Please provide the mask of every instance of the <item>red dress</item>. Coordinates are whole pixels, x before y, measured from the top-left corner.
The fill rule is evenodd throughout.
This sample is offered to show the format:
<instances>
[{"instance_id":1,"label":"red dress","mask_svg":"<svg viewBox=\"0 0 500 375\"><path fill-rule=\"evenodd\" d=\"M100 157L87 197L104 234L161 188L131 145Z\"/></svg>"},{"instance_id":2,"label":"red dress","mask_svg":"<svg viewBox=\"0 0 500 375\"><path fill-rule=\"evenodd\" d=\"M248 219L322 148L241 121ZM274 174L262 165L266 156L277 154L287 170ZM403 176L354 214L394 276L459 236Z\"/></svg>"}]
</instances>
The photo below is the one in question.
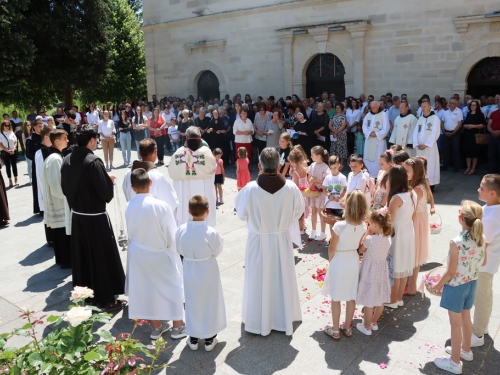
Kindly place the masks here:
<instances>
[{"instance_id":1,"label":"red dress","mask_svg":"<svg viewBox=\"0 0 500 375\"><path fill-rule=\"evenodd\" d=\"M250 173L248 168L249 162L249 158L244 158L246 159L237 159L236 162L238 163L239 167L239 171L237 177L237 187L241 189L242 188L246 186L246 184L250 182Z\"/></svg>"}]
</instances>

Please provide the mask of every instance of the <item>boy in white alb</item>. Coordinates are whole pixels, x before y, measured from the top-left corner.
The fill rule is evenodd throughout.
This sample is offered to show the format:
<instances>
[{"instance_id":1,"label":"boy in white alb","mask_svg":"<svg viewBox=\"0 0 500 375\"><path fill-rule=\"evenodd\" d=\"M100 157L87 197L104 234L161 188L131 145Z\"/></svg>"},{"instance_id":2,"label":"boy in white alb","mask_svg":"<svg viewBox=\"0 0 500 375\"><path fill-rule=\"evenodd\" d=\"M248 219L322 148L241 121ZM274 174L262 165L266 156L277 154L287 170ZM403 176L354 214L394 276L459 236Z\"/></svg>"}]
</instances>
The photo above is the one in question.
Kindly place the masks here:
<instances>
[{"instance_id":1,"label":"boy in white alb","mask_svg":"<svg viewBox=\"0 0 500 375\"><path fill-rule=\"evenodd\" d=\"M215 229L206 225L205 221L209 212L209 201L205 196L195 195L189 201L189 212L193 219L182 225L177 229L175 237L177 252L183 256L186 326L189 337L187 344L192 350L198 350L198 339L205 339L205 351L212 351L218 342L216 334L226 328L227 324L225 306L218 264L216 258L223 250L223 239Z\"/></svg>"},{"instance_id":2,"label":"boy in white alb","mask_svg":"<svg viewBox=\"0 0 500 375\"><path fill-rule=\"evenodd\" d=\"M474 305L475 309L473 323L473 333L471 339L471 347L476 347L484 345L484 334L488 334L488 327L493 305L493 277L498 272L500 264L500 175L496 174L487 174L482 179L479 190L479 200L487 203L483 208L483 221L487 260L486 264L481 267L477 283Z\"/></svg>"},{"instance_id":3,"label":"boy in white alb","mask_svg":"<svg viewBox=\"0 0 500 375\"><path fill-rule=\"evenodd\" d=\"M173 320L173 326L171 337L177 339L187 336L186 328L183 322L183 299L184 295L182 274L182 263L179 255L176 251L175 236L176 221L172 210L168 204L155 198L149 194L149 189L152 183L145 169L140 168L133 171L130 177L132 186L136 195L128 204L125 213L129 243L126 285L126 292L129 297L129 319L150 319L153 329L150 337L155 340L170 329L168 323L161 320Z\"/></svg>"}]
</instances>

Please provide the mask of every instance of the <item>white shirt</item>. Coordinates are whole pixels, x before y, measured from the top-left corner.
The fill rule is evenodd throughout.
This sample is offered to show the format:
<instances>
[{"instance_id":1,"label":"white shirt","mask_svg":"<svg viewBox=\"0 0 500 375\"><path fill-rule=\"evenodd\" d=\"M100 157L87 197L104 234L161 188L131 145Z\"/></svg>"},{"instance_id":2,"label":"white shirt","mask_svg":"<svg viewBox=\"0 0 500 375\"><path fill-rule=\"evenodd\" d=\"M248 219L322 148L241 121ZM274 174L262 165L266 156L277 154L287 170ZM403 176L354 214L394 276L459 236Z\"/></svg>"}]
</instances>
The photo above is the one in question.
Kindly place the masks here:
<instances>
[{"instance_id":1,"label":"white shirt","mask_svg":"<svg viewBox=\"0 0 500 375\"><path fill-rule=\"evenodd\" d=\"M167 131L170 136L171 136L174 141L177 141L179 138L178 126L176 125L172 125L174 126L169 126Z\"/></svg>"},{"instance_id":2,"label":"white shirt","mask_svg":"<svg viewBox=\"0 0 500 375\"><path fill-rule=\"evenodd\" d=\"M337 174L339 175L334 176L330 174L326 176L323 182L323 185L328 193L333 195L335 198L339 198L347 184L347 178L341 173ZM339 202L332 201L327 204L326 207L332 209L343 209ZM329 200L328 195L325 199L325 204Z\"/></svg>"},{"instance_id":3,"label":"white shirt","mask_svg":"<svg viewBox=\"0 0 500 375\"><path fill-rule=\"evenodd\" d=\"M485 242L487 246L486 250L487 254L487 262L485 266L481 268L481 272L485 272L494 274L498 271L500 264L500 205L488 206L484 205L483 208L483 219L482 219L484 230Z\"/></svg>"},{"instance_id":4,"label":"white shirt","mask_svg":"<svg viewBox=\"0 0 500 375\"><path fill-rule=\"evenodd\" d=\"M362 112L360 109L352 110L350 107L345 113L346 119L350 127L355 122L361 123L361 118ZM356 132L357 130L358 129L354 128L349 131L353 132Z\"/></svg>"},{"instance_id":5,"label":"white shirt","mask_svg":"<svg viewBox=\"0 0 500 375\"><path fill-rule=\"evenodd\" d=\"M11 123L12 122L16 125L15 128L15 130L16 132L22 130L22 126L21 126L22 124L22 120L18 117L14 119L12 116L10 119ZM21 125L17 126L17 124L21 124Z\"/></svg>"},{"instance_id":6,"label":"white shirt","mask_svg":"<svg viewBox=\"0 0 500 375\"><path fill-rule=\"evenodd\" d=\"M113 120L107 120L109 121L102 120L98 122L98 133L102 133L105 137L111 137L115 132L116 131Z\"/></svg>"},{"instance_id":7,"label":"white shirt","mask_svg":"<svg viewBox=\"0 0 500 375\"><path fill-rule=\"evenodd\" d=\"M75 118L76 125L80 125L81 121L82 121L81 116L79 113L80 112L75 112L76 117ZM71 128L73 131L73 126L75 125L71 124Z\"/></svg>"},{"instance_id":8,"label":"white shirt","mask_svg":"<svg viewBox=\"0 0 500 375\"><path fill-rule=\"evenodd\" d=\"M16 142L17 142L17 138L14 132L12 131L5 131L0 134L0 141L3 146L9 150L13 149Z\"/></svg>"},{"instance_id":9,"label":"white shirt","mask_svg":"<svg viewBox=\"0 0 500 375\"><path fill-rule=\"evenodd\" d=\"M99 122L99 114L97 110L92 111L94 112L87 112L86 115L88 124L98 124Z\"/></svg>"},{"instance_id":10,"label":"white shirt","mask_svg":"<svg viewBox=\"0 0 500 375\"><path fill-rule=\"evenodd\" d=\"M166 123L169 124L171 123L171 119L174 118L175 118L175 114L171 112L167 113L169 114L163 113L162 115L165 120Z\"/></svg>"},{"instance_id":11,"label":"white shirt","mask_svg":"<svg viewBox=\"0 0 500 375\"><path fill-rule=\"evenodd\" d=\"M458 107L453 111L452 112L449 108L444 114L443 119L444 123L444 127L446 131L454 131L457 127L459 122L464 120L463 119L463 113Z\"/></svg>"},{"instance_id":12,"label":"white shirt","mask_svg":"<svg viewBox=\"0 0 500 375\"><path fill-rule=\"evenodd\" d=\"M254 130L253 125L251 120L247 118L245 123L241 119L237 119L234 123L233 130L234 135L235 133L235 143L251 143L252 141L252 136L250 135L237 135L236 133L239 131L243 132L244 131L251 131L253 134Z\"/></svg>"}]
</instances>

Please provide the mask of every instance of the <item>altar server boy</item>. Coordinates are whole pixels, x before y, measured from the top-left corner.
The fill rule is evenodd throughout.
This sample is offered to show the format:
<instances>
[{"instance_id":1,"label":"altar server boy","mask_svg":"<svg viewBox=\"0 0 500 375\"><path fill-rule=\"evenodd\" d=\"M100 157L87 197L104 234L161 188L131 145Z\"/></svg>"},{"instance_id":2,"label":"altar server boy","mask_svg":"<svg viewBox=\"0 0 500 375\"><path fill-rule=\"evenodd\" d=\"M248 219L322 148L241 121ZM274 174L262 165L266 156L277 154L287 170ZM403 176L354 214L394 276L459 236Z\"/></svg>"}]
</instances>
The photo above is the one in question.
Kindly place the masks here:
<instances>
[{"instance_id":1,"label":"altar server boy","mask_svg":"<svg viewBox=\"0 0 500 375\"><path fill-rule=\"evenodd\" d=\"M193 350L197 350L199 339L205 339L205 351L212 351L218 342L216 334L226 328L227 324L224 298L221 284L219 267L216 258L223 250L223 239L216 230L206 224L206 219L209 214L209 201L205 196L195 195L189 201L189 214L194 218L178 228L175 236L177 251L183 258L186 325L188 337L187 345Z\"/></svg>"},{"instance_id":2,"label":"altar server boy","mask_svg":"<svg viewBox=\"0 0 500 375\"><path fill-rule=\"evenodd\" d=\"M151 320L152 328L151 339L158 339L162 334L170 329L168 323L162 321L173 320L172 339L179 339L187 336L186 328L183 322L183 290L182 263L179 255L176 251L175 236L176 222L171 207L166 203L155 198L148 193L152 182L144 168L138 168L131 173L131 184L134 191L137 195L129 202L125 212L129 244L127 268L126 290L129 297L129 319L146 319Z\"/></svg>"}]
</instances>

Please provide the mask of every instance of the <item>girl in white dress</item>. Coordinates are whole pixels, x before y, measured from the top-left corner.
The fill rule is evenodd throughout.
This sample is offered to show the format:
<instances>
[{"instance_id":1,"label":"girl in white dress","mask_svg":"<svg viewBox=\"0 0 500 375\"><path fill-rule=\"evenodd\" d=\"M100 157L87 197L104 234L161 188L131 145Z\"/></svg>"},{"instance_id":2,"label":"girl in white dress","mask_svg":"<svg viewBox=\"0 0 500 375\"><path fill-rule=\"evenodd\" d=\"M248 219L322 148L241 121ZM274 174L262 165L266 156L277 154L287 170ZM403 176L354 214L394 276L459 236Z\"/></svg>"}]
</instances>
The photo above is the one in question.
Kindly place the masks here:
<instances>
[{"instance_id":1,"label":"girl in white dress","mask_svg":"<svg viewBox=\"0 0 500 375\"><path fill-rule=\"evenodd\" d=\"M355 190L348 194L344 211L345 221L336 222L332 230L332 235L328 253L330 262L322 291L322 295L330 295L331 300L332 318L333 326L326 326L323 331L335 340L340 340L340 329L346 337L352 336L351 323L355 309L355 300L357 295L359 272L360 267L357 249L359 248L361 239L366 231L366 226L364 222L368 210L368 206L364 194L360 190ZM346 301L346 312L344 327L340 327L341 301Z\"/></svg>"},{"instance_id":2,"label":"girl in white dress","mask_svg":"<svg viewBox=\"0 0 500 375\"><path fill-rule=\"evenodd\" d=\"M403 296L407 277L412 275L415 264L415 238L413 220L417 202L417 195L409 186L407 173L404 167L400 165L394 165L389 172L389 180L390 188L388 196L388 208L394 224L394 236L392 240L393 271L394 283L391 292L391 304L385 306L392 308L396 308L404 305L403 300Z\"/></svg>"}]
</instances>

